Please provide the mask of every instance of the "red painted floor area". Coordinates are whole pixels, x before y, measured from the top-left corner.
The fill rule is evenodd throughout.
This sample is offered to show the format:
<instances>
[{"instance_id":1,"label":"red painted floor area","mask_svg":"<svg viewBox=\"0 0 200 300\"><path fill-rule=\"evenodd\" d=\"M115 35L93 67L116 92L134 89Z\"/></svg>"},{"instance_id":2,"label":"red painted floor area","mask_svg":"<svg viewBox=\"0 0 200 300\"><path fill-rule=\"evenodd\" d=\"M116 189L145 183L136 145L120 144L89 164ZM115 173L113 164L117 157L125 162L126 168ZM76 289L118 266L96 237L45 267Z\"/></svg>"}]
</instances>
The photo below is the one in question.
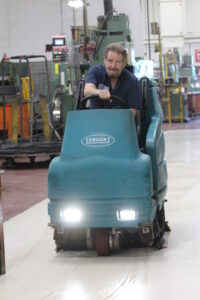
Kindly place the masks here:
<instances>
[{"instance_id":1,"label":"red painted floor area","mask_svg":"<svg viewBox=\"0 0 200 300\"><path fill-rule=\"evenodd\" d=\"M2 177L2 197L3 215L4 221L8 220L14 216L20 213L46 198L47 198L47 182L48 168L40 169L30 169L32 168L24 170L5 170L5 173L1 175ZM168 130L187 129L195 129L200 128L200 119L194 119L189 122L181 124L179 123L174 123L170 124L164 123L163 128L164 131ZM0 170L1 168L1 161L0 163Z\"/></svg>"},{"instance_id":2,"label":"red painted floor area","mask_svg":"<svg viewBox=\"0 0 200 300\"><path fill-rule=\"evenodd\" d=\"M2 197L3 217L4 221L6 221L18 214L29 208L35 204L47 198L47 180L48 168L44 169L39 169L17 170L5 170L5 173L1 175L2 185Z\"/></svg>"}]
</instances>

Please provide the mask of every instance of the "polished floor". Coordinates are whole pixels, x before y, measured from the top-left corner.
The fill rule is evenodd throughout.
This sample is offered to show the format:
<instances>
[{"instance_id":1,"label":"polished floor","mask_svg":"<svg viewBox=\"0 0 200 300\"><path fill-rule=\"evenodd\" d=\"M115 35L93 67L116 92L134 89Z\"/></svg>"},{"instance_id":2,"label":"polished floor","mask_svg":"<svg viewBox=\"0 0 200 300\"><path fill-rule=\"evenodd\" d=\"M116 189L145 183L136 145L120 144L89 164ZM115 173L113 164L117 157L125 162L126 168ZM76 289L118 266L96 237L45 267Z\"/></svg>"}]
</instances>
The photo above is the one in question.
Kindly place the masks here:
<instances>
[{"instance_id":1,"label":"polished floor","mask_svg":"<svg viewBox=\"0 0 200 300\"><path fill-rule=\"evenodd\" d=\"M97 257L95 251L65 252L56 253L52 237L53 231L48 227L47 202L46 198L30 208L13 217L7 217L8 221L4 222L4 227L6 258L6 267L7 271L5 275L0 276L0 300L66 300L106 300L110 299L123 300L175 300L179 299L183 300L198 299L200 291L199 279L200 275L200 156L200 129L184 129L179 130L175 129L165 131L166 145L166 157L168 165L169 183L166 208L166 214L172 231L169 237L168 248L160 251L150 248L141 248L124 250L109 257ZM3 174L3 183L9 185L5 181L6 174ZM45 173L41 173L43 180L43 185L45 180ZM6 193L4 186L3 198ZM44 193L43 188L40 195Z\"/></svg>"}]
</instances>

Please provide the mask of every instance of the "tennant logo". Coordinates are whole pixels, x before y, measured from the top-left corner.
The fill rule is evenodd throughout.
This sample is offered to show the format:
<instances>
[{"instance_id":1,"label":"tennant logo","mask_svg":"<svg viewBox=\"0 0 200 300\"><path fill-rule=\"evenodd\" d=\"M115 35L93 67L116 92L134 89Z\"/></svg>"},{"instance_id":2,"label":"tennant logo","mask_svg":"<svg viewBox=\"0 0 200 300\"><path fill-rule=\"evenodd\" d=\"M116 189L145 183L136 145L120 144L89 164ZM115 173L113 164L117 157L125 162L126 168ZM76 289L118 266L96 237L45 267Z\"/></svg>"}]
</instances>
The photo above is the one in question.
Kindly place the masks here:
<instances>
[{"instance_id":1,"label":"tennant logo","mask_svg":"<svg viewBox=\"0 0 200 300\"><path fill-rule=\"evenodd\" d=\"M81 143L85 146L94 147L103 147L112 145L115 141L114 137L108 135L100 134L95 134L97 135L92 135L84 137L81 139Z\"/></svg>"}]
</instances>

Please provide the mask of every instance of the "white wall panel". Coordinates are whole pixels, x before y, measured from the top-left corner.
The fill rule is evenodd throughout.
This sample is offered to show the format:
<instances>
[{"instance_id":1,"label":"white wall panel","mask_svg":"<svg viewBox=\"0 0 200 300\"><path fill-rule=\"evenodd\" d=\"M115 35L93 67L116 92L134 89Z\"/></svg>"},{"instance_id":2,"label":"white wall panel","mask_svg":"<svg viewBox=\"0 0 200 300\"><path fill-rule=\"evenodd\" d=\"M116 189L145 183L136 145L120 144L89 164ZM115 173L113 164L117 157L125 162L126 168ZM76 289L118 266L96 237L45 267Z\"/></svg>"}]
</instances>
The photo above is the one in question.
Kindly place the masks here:
<instances>
[{"instance_id":1,"label":"white wall panel","mask_svg":"<svg viewBox=\"0 0 200 300\"><path fill-rule=\"evenodd\" d=\"M8 20L5 30L9 32L8 39L8 44L1 43L0 50L8 53L8 55L35 54L44 54L45 48L45 44L50 43L52 35L51 31L55 32L55 29L59 23L54 21L54 19L58 20L59 16L59 6L57 5L58 1L54 0L35 1L29 0L10 0L7 2ZM4 13L1 11L0 16ZM1 2L5 0L0 0Z\"/></svg>"},{"instance_id":2,"label":"white wall panel","mask_svg":"<svg viewBox=\"0 0 200 300\"><path fill-rule=\"evenodd\" d=\"M160 19L161 27L160 25L161 31L162 43L164 52L169 48L180 48L184 47L184 0L160 0Z\"/></svg>"},{"instance_id":3,"label":"white wall panel","mask_svg":"<svg viewBox=\"0 0 200 300\"><path fill-rule=\"evenodd\" d=\"M45 54L45 45L51 42L53 34L61 33L62 24L63 22L63 31L69 41L71 38L71 26L73 23L73 16L72 9L67 6L67 0L63 0L63 17L61 20L60 7L60 0L0 0L0 59L5 51L8 55L27 54ZM161 34L163 38L163 43L166 47L167 39L170 47L180 45L185 41L187 50L194 42L197 48L200 41L200 29L199 22L200 0L149 0L149 22L160 22L161 26ZM118 12L128 14L130 22L130 26L137 56L142 56L145 51L142 44L142 39L147 40L147 31L146 0L113 0L113 6ZM88 9L88 21L89 25L97 25L97 16L104 14L103 0L88 0L89 4ZM81 26L83 22L82 9L76 10L76 24ZM180 37L184 36L182 41ZM177 40L175 36L179 36Z\"/></svg>"},{"instance_id":4,"label":"white wall panel","mask_svg":"<svg viewBox=\"0 0 200 300\"><path fill-rule=\"evenodd\" d=\"M6 51L8 55L31 54L45 54L45 45L51 43L53 35L60 33L63 26L63 32L69 41L71 38L71 25L73 25L73 13L71 8L69 8L67 4L68 0L64 0L62 5L63 9L61 15L60 8L60 0L0 0L0 56ZM132 35L135 45L137 55L142 55L142 39L141 12L139 4L140 0L136 0L132 1L128 0L113 0L113 5L116 10L121 13L125 13L129 15L131 30L132 28ZM97 25L97 16L104 14L103 0L88 0L89 4L88 9L88 25ZM76 25L82 25L83 23L82 9L80 9L75 12L76 18Z\"/></svg>"},{"instance_id":5,"label":"white wall panel","mask_svg":"<svg viewBox=\"0 0 200 300\"><path fill-rule=\"evenodd\" d=\"M198 0L185 0L185 13L186 11L185 18L185 33L186 37L195 37L200 38L200 1Z\"/></svg>"},{"instance_id":6,"label":"white wall panel","mask_svg":"<svg viewBox=\"0 0 200 300\"><path fill-rule=\"evenodd\" d=\"M9 25L8 27L9 21L9 14L8 5L8 1L2 0L0 0L0 60L6 50L10 47L9 42Z\"/></svg>"},{"instance_id":7,"label":"white wall panel","mask_svg":"<svg viewBox=\"0 0 200 300\"><path fill-rule=\"evenodd\" d=\"M182 2L182 0L178 1L161 1L160 4L160 8L161 28L162 35L163 37L168 36L172 36L170 37L177 36L181 36L183 35L184 27L184 6Z\"/></svg>"},{"instance_id":8,"label":"white wall panel","mask_svg":"<svg viewBox=\"0 0 200 300\"><path fill-rule=\"evenodd\" d=\"M139 0L129 1L131 0L123 0L125 1L117 0L113 0L113 7L120 13L124 13L128 15L129 17L130 27L132 35L133 36L131 36L134 42L135 54L137 56L143 56L143 52L142 33L142 12L140 2Z\"/></svg>"}]
</instances>

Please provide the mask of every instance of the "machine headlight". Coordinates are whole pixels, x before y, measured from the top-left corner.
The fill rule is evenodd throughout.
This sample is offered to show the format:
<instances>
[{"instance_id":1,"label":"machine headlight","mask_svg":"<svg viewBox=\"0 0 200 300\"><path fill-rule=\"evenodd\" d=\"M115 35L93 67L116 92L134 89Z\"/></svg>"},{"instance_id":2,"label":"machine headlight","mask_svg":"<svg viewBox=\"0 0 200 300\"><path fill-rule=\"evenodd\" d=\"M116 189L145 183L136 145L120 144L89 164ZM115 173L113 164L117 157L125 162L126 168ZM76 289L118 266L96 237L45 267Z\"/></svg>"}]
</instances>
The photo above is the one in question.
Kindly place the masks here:
<instances>
[{"instance_id":1,"label":"machine headlight","mask_svg":"<svg viewBox=\"0 0 200 300\"><path fill-rule=\"evenodd\" d=\"M80 221L82 217L82 211L81 213L80 209L74 208L69 208L67 209L66 209L60 212L60 216L63 221L68 222L80 222Z\"/></svg>"},{"instance_id":2,"label":"machine headlight","mask_svg":"<svg viewBox=\"0 0 200 300\"><path fill-rule=\"evenodd\" d=\"M125 209L127 210L123 210L117 211L117 219L120 221L132 221L136 219L136 212L135 210L131 210Z\"/></svg>"}]
</instances>

